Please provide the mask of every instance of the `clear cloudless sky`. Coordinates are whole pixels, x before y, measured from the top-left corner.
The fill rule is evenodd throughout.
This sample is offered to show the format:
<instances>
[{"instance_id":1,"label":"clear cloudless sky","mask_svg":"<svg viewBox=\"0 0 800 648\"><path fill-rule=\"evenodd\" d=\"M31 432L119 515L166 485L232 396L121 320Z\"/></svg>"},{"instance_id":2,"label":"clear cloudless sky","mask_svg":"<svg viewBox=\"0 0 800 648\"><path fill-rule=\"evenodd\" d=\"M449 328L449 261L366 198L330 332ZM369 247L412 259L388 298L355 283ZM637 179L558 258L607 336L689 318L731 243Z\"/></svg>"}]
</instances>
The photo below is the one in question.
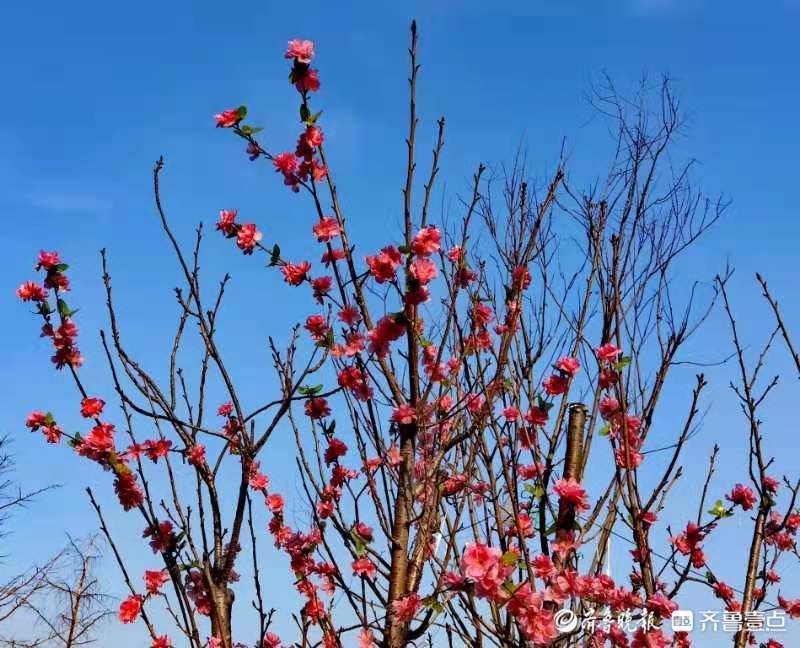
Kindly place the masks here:
<instances>
[{"instance_id":1,"label":"clear cloudless sky","mask_svg":"<svg viewBox=\"0 0 800 648\"><path fill-rule=\"evenodd\" d=\"M213 129L212 113L244 102L271 148L291 149L297 134L296 96L286 81L288 66L281 56L288 38L315 39L323 88L316 98L349 220L361 230L363 248L380 244L401 215L406 123L407 27L411 17L419 20L422 69L419 88L420 148L427 155L438 115L448 117L442 176L444 205L453 205L479 161L494 165L511 160L520 145L526 150L532 175L551 170L564 138L582 186L603 171L612 143L584 99L592 81L606 71L622 89L633 88L642 75L671 74L689 118L679 151L700 161L695 176L709 193L721 193L733 201L726 215L681 267L679 281L709 281L730 262L736 269L732 292L747 344L757 344L771 323L752 276L757 269L767 277L800 341L797 254L800 232L797 203L800 3L786 0L759 3L674 0L484 2L480 0L425 2L209 2L205 0L116 2L6 2L0 24L0 68L4 89L0 110L0 212L4 221L0 277L0 431L13 437L20 481L27 489L54 482L64 486L13 518L13 535L3 541L0 577L51 553L63 544L65 532L81 536L97 526L82 489L91 484L110 502L108 475L26 433L23 422L28 410L47 407L75 426L75 395L67 375L51 369L48 346L38 339L36 320L13 296L18 283L31 277L39 249L58 249L70 265L88 382L108 387L97 332L105 323L97 250L107 246L128 346L144 364L162 370L176 313L171 289L178 281L177 268L156 223L150 189L152 164L165 154L164 191L168 212L182 241L188 241L198 220L211 225L219 208L233 207L260 224L268 240L283 241L290 257L311 257L311 239L295 236L308 228L308 203L285 191L267 164L249 164L237 140ZM204 270L214 277L229 269L233 277L223 329L232 369L255 402L271 371L264 341L267 334L286 335L285 317L302 318L306 313L279 281L215 236L206 242ZM745 429L726 384L735 367L709 367L708 416L689 449L689 465L700 466L715 440L723 446L716 493L744 478ZM769 448L778 458L775 472L797 473L797 382L780 348L772 368L786 373L768 408ZM691 346L695 356L712 362L728 354L728 329L716 315ZM731 538L745 538L745 521L740 531L714 547L735 585L742 583L742 561L731 559ZM138 633L111 622L104 630L101 646L142 646ZM695 502L700 472L673 491L681 524L680 502ZM111 505L108 518L122 536L142 530ZM270 476L290 492L298 488L289 468L274 467ZM110 557L103 566L103 580L115 593L123 592ZM788 595L800 596L796 569L783 584ZM685 408L688 389L677 386L673 407ZM276 451L292 452L290 441L277 439ZM792 630L787 647L800 636Z\"/></svg>"}]
</instances>

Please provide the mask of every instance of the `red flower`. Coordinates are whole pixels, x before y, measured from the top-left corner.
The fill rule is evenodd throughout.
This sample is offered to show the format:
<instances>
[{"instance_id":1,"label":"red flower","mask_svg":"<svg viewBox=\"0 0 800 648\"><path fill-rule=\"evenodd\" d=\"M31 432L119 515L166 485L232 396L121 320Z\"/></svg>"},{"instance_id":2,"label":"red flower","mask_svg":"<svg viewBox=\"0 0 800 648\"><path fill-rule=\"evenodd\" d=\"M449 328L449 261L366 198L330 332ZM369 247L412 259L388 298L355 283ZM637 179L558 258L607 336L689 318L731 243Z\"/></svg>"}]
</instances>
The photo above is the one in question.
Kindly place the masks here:
<instances>
[{"instance_id":1,"label":"red flower","mask_svg":"<svg viewBox=\"0 0 800 648\"><path fill-rule=\"evenodd\" d=\"M389 348L389 343L398 339L405 333L406 329L405 325L397 323L392 317L387 316L379 320L375 328L368 332L368 337L370 341L369 347L369 351L376 354L379 357L383 357L388 354Z\"/></svg>"},{"instance_id":2,"label":"red flower","mask_svg":"<svg viewBox=\"0 0 800 648\"><path fill-rule=\"evenodd\" d=\"M549 416L546 410L533 405L528 411L525 416L527 422L534 426L543 426L547 423Z\"/></svg>"},{"instance_id":3,"label":"red flower","mask_svg":"<svg viewBox=\"0 0 800 648\"><path fill-rule=\"evenodd\" d=\"M283 497L279 494L270 494L266 499L266 504L269 510L274 514L281 514L283 510L285 502Z\"/></svg>"},{"instance_id":4,"label":"red flower","mask_svg":"<svg viewBox=\"0 0 800 648\"><path fill-rule=\"evenodd\" d=\"M227 236L233 236L236 232L237 228L237 224L234 222L237 215L237 210L220 210L219 215L219 220L216 226L216 229L223 232Z\"/></svg>"},{"instance_id":5,"label":"red flower","mask_svg":"<svg viewBox=\"0 0 800 648\"><path fill-rule=\"evenodd\" d=\"M343 250L338 248L330 251L331 252L326 251L321 258L321 262L327 266L345 258L345 254Z\"/></svg>"},{"instance_id":6,"label":"red flower","mask_svg":"<svg viewBox=\"0 0 800 648\"><path fill-rule=\"evenodd\" d=\"M560 371L572 377L576 375L580 368L580 364L576 357L561 357L556 364L556 368Z\"/></svg>"},{"instance_id":7,"label":"red flower","mask_svg":"<svg viewBox=\"0 0 800 648\"><path fill-rule=\"evenodd\" d=\"M332 286L332 278L328 276L324 276L312 280L311 285L315 300L322 305L324 296L328 294Z\"/></svg>"},{"instance_id":8,"label":"red flower","mask_svg":"<svg viewBox=\"0 0 800 648\"><path fill-rule=\"evenodd\" d=\"M319 242L328 242L340 234L340 230L339 225L335 218L329 217L325 217L313 226L313 232Z\"/></svg>"},{"instance_id":9,"label":"red flower","mask_svg":"<svg viewBox=\"0 0 800 648\"><path fill-rule=\"evenodd\" d=\"M295 155L290 152L284 152L275 156L273 160L273 164L277 170L285 175L290 175L296 172L298 167L298 161Z\"/></svg>"},{"instance_id":10,"label":"red flower","mask_svg":"<svg viewBox=\"0 0 800 648\"><path fill-rule=\"evenodd\" d=\"M616 414L619 412L619 403L615 398L607 396L602 399L599 404L599 410L603 419L610 420Z\"/></svg>"},{"instance_id":11,"label":"red flower","mask_svg":"<svg viewBox=\"0 0 800 648\"><path fill-rule=\"evenodd\" d=\"M281 267L281 271L284 276L284 280L291 285L296 286L300 285L307 277L307 274L311 267L310 263L306 261L297 264L287 263Z\"/></svg>"},{"instance_id":12,"label":"red flower","mask_svg":"<svg viewBox=\"0 0 800 648\"><path fill-rule=\"evenodd\" d=\"M213 115L218 128L229 128L237 125L241 121L242 117L237 109L227 109L218 114Z\"/></svg>"},{"instance_id":13,"label":"red flower","mask_svg":"<svg viewBox=\"0 0 800 648\"><path fill-rule=\"evenodd\" d=\"M114 487L120 503L125 511L130 510L141 505L144 499L144 495L136 480L135 474L129 472L125 472L119 474L114 483Z\"/></svg>"},{"instance_id":14,"label":"red flower","mask_svg":"<svg viewBox=\"0 0 800 648\"><path fill-rule=\"evenodd\" d=\"M151 644L151 648L173 648L172 642L168 635L161 635L163 636L156 637Z\"/></svg>"},{"instance_id":15,"label":"red flower","mask_svg":"<svg viewBox=\"0 0 800 648\"><path fill-rule=\"evenodd\" d=\"M306 415L313 419L320 419L329 416L331 412L330 408L326 399L322 398L311 398L305 402L305 411Z\"/></svg>"},{"instance_id":16,"label":"red flower","mask_svg":"<svg viewBox=\"0 0 800 648\"><path fill-rule=\"evenodd\" d=\"M196 444L187 450L187 460L189 464L196 467L200 467L204 464L206 455L205 454L205 448L203 444Z\"/></svg>"},{"instance_id":17,"label":"red flower","mask_svg":"<svg viewBox=\"0 0 800 648\"><path fill-rule=\"evenodd\" d=\"M542 383L544 389L547 394L553 396L565 393L568 389L568 379L563 376L555 374L553 374Z\"/></svg>"},{"instance_id":18,"label":"red flower","mask_svg":"<svg viewBox=\"0 0 800 648\"><path fill-rule=\"evenodd\" d=\"M285 59L296 59L298 62L308 64L312 59L314 55L314 42L310 40L293 39L288 42L287 49L284 55Z\"/></svg>"},{"instance_id":19,"label":"red flower","mask_svg":"<svg viewBox=\"0 0 800 648\"><path fill-rule=\"evenodd\" d=\"M371 542L373 539L373 529L364 523L359 521L354 527L354 531L360 538L366 542Z\"/></svg>"},{"instance_id":20,"label":"red flower","mask_svg":"<svg viewBox=\"0 0 800 648\"><path fill-rule=\"evenodd\" d=\"M23 301L28 302L26 301L43 302L47 297L47 290L34 282L28 281L19 286L16 292L17 296Z\"/></svg>"},{"instance_id":21,"label":"red flower","mask_svg":"<svg viewBox=\"0 0 800 648\"><path fill-rule=\"evenodd\" d=\"M352 563L352 568L354 575L365 577L373 581L377 573L377 569L374 563L368 557L360 557Z\"/></svg>"},{"instance_id":22,"label":"red flower","mask_svg":"<svg viewBox=\"0 0 800 648\"><path fill-rule=\"evenodd\" d=\"M304 328L310 333L312 339L316 342L321 342L326 338L330 329L324 316L322 315L312 315L307 318Z\"/></svg>"},{"instance_id":23,"label":"red flower","mask_svg":"<svg viewBox=\"0 0 800 648\"><path fill-rule=\"evenodd\" d=\"M366 256L366 262L374 279L380 284L391 281L395 278L397 267L401 264L402 260L401 254L397 248L393 246L386 246L377 256Z\"/></svg>"},{"instance_id":24,"label":"red flower","mask_svg":"<svg viewBox=\"0 0 800 648\"><path fill-rule=\"evenodd\" d=\"M411 621L415 616L421 605L421 599L418 593L412 593L402 598L398 599L392 603L392 610L399 622L404 623Z\"/></svg>"},{"instance_id":25,"label":"red flower","mask_svg":"<svg viewBox=\"0 0 800 648\"><path fill-rule=\"evenodd\" d=\"M441 232L434 226L430 226L420 230L413 239L411 247L413 252L420 256L428 256L436 252L440 249L441 241Z\"/></svg>"},{"instance_id":26,"label":"red flower","mask_svg":"<svg viewBox=\"0 0 800 648\"><path fill-rule=\"evenodd\" d=\"M227 401L221 405L218 409L218 414L221 416L230 416L233 410L233 406L231 402Z\"/></svg>"},{"instance_id":27,"label":"red flower","mask_svg":"<svg viewBox=\"0 0 800 648\"><path fill-rule=\"evenodd\" d=\"M245 255L251 255L257 244L262 238L262 233L257 229L256 225L251 223L252 224L245 224L240 227L237 234L237 247L242 250Z\"/></svg>"},{"instance_id":28,"label":"red flower","mask_svg":"<svg viewBox=\"0 0 800 648\"><path fill-rule=\"evenodd\" d=\"M596 355L599 361L603 361L614 362L620 354L621 350L613 344L609 342L607 342L596 349Z\"/></svg>"},{"instance_id":29,"label":"red flower","mask_svg":"<svg viewBox=\"0 0 800 648\"><path fill-rule=\"evenodd\" d=\"M410 273L413 278L417 280L420 284L424 285L428 283L437 276L438 271L435 263L429 259L425 258L417 258L410 266Z\"/></svg>"},{"instance_id":30,"label":"red flower","mask_svg":"<svg viewBox=\"0 0 800 648\"><path fill-rule=\"evenodd\" d=\"M122 623L133 623L138 617L141 611L142 605L142 595L132 595L123 601L120 606L118 617Z\"/></svg>"},{"instance_id":31,"label":"red flower","mask_svg":"<svg viewBox=\"0 0 800 648\"><path fill-rule=\"evenodd\" d=\"M147 591L151 594L156 594L160 593L160 589L169 579L169 573L165 570L146 570L144 573L144 579Z\"/></svg>"},{"instance_id":32,"label":"red flower","mask_svg":"<svg viewBox=\"0 0 800 648\"><path fill-rule=\"evenodd\" d=\"M35 267L37 271L41 269L50 270L55 266L60 264L60 256L57 251L51 252L47 252L42 250L39 254L37 263Z\"/></svg>"},{"instance_id":33,"label":"red flower","mask_svg":"<svg viewBox=\"0 0 800 648\"><path fill-rule=\"evenodd\" d=\"M356 306L347 306L341 310L338 315L338 319L343 322L351 326L355 326L361 320L361 316Z\"/></svg>"},{"instance_id":34,"label":"red flower","mask_svg":"<svg viewBox=\"0 0 800 648\"><path fill-rule=\"evenodd\" d=\"M81 402L81 413L84 418L93 418L97 417L102 413L105 403L102 399L96 398L84 398Z\"/></svg>"},{"instance_id":35,"label":"red flower","mask_svg":"<svg viewBox=\"0 0 800 648\"><path fill-rule=\"evenodd\" d=\"M737 483L731 493L725 497L735 505L740 505L744 511L750 510L757 501L757 497L751 489L739 483Z\"/></svg>"},{"instance_id":36,"label":"red flower","mask_svg":"<svg viewBox=\"0 0 800 648\"><path fill-rule=\"evenodd\" d=\"M146 440L143 445L143 449L148 458L155 463L161 458L166 457L172 446L172 442L165 439L159 439L157 440Z\"/></svg>"},{"instance_id":37,"label":"red flower","mask_svg":"<svg viewBox=\"0 0 800 648\"><path fill-rule=\"evenodd\" d=\"M150 545L154 553L165 552L171 549L175 542L176 538L174 533L172 524L169 520L165 520L152 527L147 528L143 533L143 538L151 538Z\"/></svg>"},{"instance_id":38,"label":"red flower","mask_svg":"<svg viewBox=\"0 0 800 648\"><path fill-rule=\"evenodd\" d=\"M391 417L391 421L402 425L411 425L416 418L416 413L413 407L407 404L403 404L393 409Z\"/></svg>"},{"instance_id":39,"label":"red flower","mask_svg":"<svg viewBox=\"0 0 800 648\"><path fill-rule=\"evenodd\" d=\"M297 76L295 79L295 86L299 92L314 92L318 91L320 87L320 83L317 69L308 68L302 76Z\"/></svg>"},{"instance_id":40,"label":"red flower","mask_svg":"<svg viewBox=\"0 0 800 648\"><path fill-rule=\"evenodd\" d=\"M26 427L30 427L32 431L36 431L39 427L45 425L47 422L49 416L44 413L39 411L34 411L29 414L26 419Z\"/></svg>"},{"instance_id":41,"label":"red flower","mask_svg":"<svg viewBox=\"0 0 800 648\"><path fill-rule=\"evenodd\" d=\"M571 478L566 480L562 479L556 481L553 486L553 492L559 496L561 501L566 504L573 507L578 511L584 511L589 509L589 505L586 492L582 485L574 479Z\"/></svg>"},{"instance_id":42,"label":"red flower","mask_svg":"<svg viewBox=\"0 0 800 648\"><path fill-rule=\"evenodd\" d=\"M261 642L260 646L257 648L280 648L281 644L281 640L279 636L273 633L267 632Z\"/></svg>"},{"instance_id":43,"label":"red flower","mask_svg":"<svg viewBox=\"0 0 800 648\"><path fill-rule=\"evenodd\" d=\"M345 443L336 438L332 438L324 454L324 458L326 465L336 462L338 459L346 454L348 449Z\"/></svg>"}]
</instances>

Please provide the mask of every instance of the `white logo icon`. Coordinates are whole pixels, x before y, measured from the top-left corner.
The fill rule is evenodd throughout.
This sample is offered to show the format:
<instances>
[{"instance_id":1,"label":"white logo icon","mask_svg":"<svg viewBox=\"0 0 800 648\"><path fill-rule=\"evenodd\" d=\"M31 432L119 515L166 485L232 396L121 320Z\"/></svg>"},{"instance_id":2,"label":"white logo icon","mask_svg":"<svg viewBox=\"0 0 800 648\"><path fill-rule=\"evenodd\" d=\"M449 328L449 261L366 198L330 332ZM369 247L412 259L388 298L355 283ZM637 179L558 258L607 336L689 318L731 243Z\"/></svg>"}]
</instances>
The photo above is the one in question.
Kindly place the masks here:
<instances>
[{"instance_id":1,"label":"white logo icon","mask_svg":"<svg viewBox=\"0 0 800 648\"><path fill-rule=\"evenodd\" d=\"M556 629L563 633L573 632L579 626L579 620L574 612L569 609L561 609L555 613L554 618Z\"/></svg>"},{"instance_id":2,"label":"white logo icon","mask_svg":"<svg viewBox=\"0 0 800 648\"><path fill-rule=\"evenodd\" d=\"M673 632L690 632L693 630L694 622L694 616L692 610L675 610L671 616L671 628Z\"/></svg>"}]
</instances>

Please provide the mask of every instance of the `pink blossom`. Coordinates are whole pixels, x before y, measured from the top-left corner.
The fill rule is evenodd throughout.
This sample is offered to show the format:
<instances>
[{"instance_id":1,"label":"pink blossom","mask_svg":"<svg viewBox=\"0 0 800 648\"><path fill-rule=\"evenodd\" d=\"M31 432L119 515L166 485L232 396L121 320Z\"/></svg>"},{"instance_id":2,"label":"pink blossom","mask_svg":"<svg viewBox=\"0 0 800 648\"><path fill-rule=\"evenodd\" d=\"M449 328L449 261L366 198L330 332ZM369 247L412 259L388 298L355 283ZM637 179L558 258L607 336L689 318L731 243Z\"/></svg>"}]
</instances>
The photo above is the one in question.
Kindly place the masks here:
<instances>
[{"instance_id":1,"label":"pink blossom","mask_svg":"<svg viewBox=\"0 0 800 648\"><path fill-rule=\"evenodd\" d=\"M599 361L615 362L617 358L620 354L621 350L613 344L609 342L607 342L596 349L596 355Z\"/></svg>"},{"instance_id":2,"label":"pink blossom","mask_svg":"<svg viewBox=\"0 0 800 648\"><path fill-rule=\"evenodd\" d=\"M547 395L554 396L566 393L568 389L568 379L561 375L553 374L541 383Z\"/></svg>"},{"instance_id":3,"label":"pink blossom","mask_svg":"<svg viewBox=\"0 0 800 648\"><path fill-rule=\"evenodd\" d=\"M102 399L86 397L81 400L81 415L86 418L93 418L98 416L102 413L105 403Z\"/></svg>"},{"instance_id":4,"label":"pink blossom","mask_svg":"<svg viewBox=\"0 0 800 648\"><path fill-rule=\"evenodd\" d=\"M589 504L587 498L587 494L584 488L577 480L571 478L569 479L561 479L556 481L553 486L553 492L559 496L562 502L573 507L578 511L584 511L589 509Z\"/></svg>"},{"instance_id":5,"label":"pink blossom","mask_svg":"<svg viewBox=\"0 0 800 648\"><path fill-rule=\"evenodd\" d=\"M281 271L284 276L284 280L289 284L294 286L298 286L307 278L307 274L311 267L310 263L306 261L297 264L287 263L281 267Z\"/></svg>"},{"instance_id":6,"label":"pink blossom","mask_svg":"<svg viewBox=\"0 0 800 648\"><path fill-rule=\"evenodd\" d=\"M360 557L352 563L353 574L355 575L364 577L370 580L374 580L377 574L377 569L374 563L368 557Z\"/></svg>"},{"instance_id":7,"label":"pink blossom","mask_svg":"<svg viewBox=\"0 0 800 648\"><path fill-rule=\"evenodd\" d=\"M313 227L314 234L319 242L328 242L340 235L340 228L338 223L335 218L329 217L324 217L317 223Z\"/></svg>"},{"instance_id":8,"label":"pink blossom","mask_svg":"<svg viewBox=\"0 0 800 648\"><path fill-rule=\"evenodd\" d=\"M402 404L394 408L391 417L391 421L403 425L409 425L413 423L416 418L416 413L413 407L407 404Z\"/></svg>"},{"instance_id":9,"label":"pink blossom","mask_svg":"<svg viewBox=\"0 0 800 648\"><path fill-rule=\"evenodd\" d=\"M749 488L739 483L737 483L731 493L725 497L735 505L740 505L744 511L752 509L757 500L755 493Z\"/></svg>"},{"instance_id":10,"label":"pink blossom","mask_svg":"<svg viewBox=\"0 0 800 648\"><path fill-rule=\"evenodd\" d=\"M348 449L345 443L336 438L332 438L329 442L329 444L325 452L324 457L326 465L333 463L346 454Z\"/></svg>"},{"instance_id":11,"label":"pink blossom","mask_svg":"<svg viewBox=\"0 0 800 648\"><path fill-rule=\"evenodd\" d=\"M312 419L320 419L329 416L331 412L330 408L326 399L317 397L315 398L311 398L305 402L305 412L308 417Z\"/></svg>"},{"instance_id":12,"label":"pink blossom","mask_svg":"<svg viewBox=\"0 0 800 648\"><path fill-rule=\"evenodd\" d=\"M237 234L237 247L242 250L244 254L249 255L253 253L253 251L258 243L262 238L262 233L257 229L256 225L251 223L252 224L245 224L240 227Z\"/></svg>"},{"instance_id":13,"label":"pink blossom","mask_svg":"<svg viewBox=\"0 0 800 648\"><path fill-rule=\"evenodd\" d=\"M549 418L548 412L544 409L534 406L528 410L525 416L526 421L533 426L544 426L547 422Z\"/></svg>"},{"instance_id":14,"label":"pink blossom","mask_svg":"<svg viewBox=\"0 0 800 648\"><path fill-rule=\"evenodd\" d=\"M374 279L380 284L391 281L395 278L397 267L401 264L402 260L401 254L397 248L393 246L386 246L377 256L366 256L366 262Z\"/></svg>"},{"instance_id":15,"label":"pink blossom","mask_svg":"<svg viewBox=\"0 0 800 648\"><path fill-rule=\"evenodd\" d=\"M397 620L402 623L406 623L412 620L421 606L421 597L415 592L396 600L392 604L392 610Z\"/></svg>"},{"instance_id":16,"label":"pink blossom","mask_svg":"<svg viewBox=\"0 0 800 648\"><path fill-rule=\"evenodd\" d=\"M284 56L287 59L296 59L298 62L306 64L310 63L314 55L314 42L310 40L294 39L289 41Z\"/></svg>"},{"instance_id":17,"label":"pink blossom","mask_svg":"<svg viewBox=\"0 0 800 648\"><path fill-rule=\"evenodd\" d=\"M241 120L242 118L238 109L227 109L218 114L213 115L218 128L230 128L237 125Z\"/></svg>"},{"instance_id":18,"label":"pink blossom","mask_svg":"<svg viewBox=\"0 0 800 648\"><path fill-rule=\"evenodd\" d=\"M134 622L138 617L141 611L142 605L142 595L132 595L125 599L120 606L118 616L121 622L126 624Z\"/></svg>"},{"instance_id":19,"label":"pink blossom","mask_svg":"<svg viewBox=\"0 0 800 648\"><path fill-rule=\"evenodd\" d=\"M503 417L509 422L514 422L521 416L519 411L516 407L510 406L505 408L502 412Z\"/></svg>"},{"instance_id":20,"label":"pink blossom","mask_svg":"<svg viewBox=\"0 0 800 648\"><path fill-rule=\"evenodd\" d=\"M201 467L205 461L205 446L202 444L196 444L187 450L187 460L190 465L197 467Z\"/></svg>"},{"instance_id":21,"label":"pink blossom","mask_svg":"<svg viewBox=\"0 0 800 648\"><path fill-rule=\"evenodd\" d=\"M556 368L563 373L573 377L577 374L580 368L580 364L576 357L561 357L556 364Z\"/></svg>"},{"instance_id":22,"label":"pink blossom","mask_svg":"<svg viewBox=\"0 0 800 648\"><path fill-rule=\"evenodd\" d=\"M298 161L294 154L290 152L284 152L277 155L273 158L273 164L278 172L282 173L285 175L290 175L296 172L298 167Z\"/></svg>"},{"instance_id":23,"label":"pink blossom","mask_svg":"<svg viewBox=\"0 0 800 648\"><path fill-rule=\"evenodd\" d=\"M281 514L283 510L285 503L283 496L279 494L276 493L268 495L266 499L266 504L269 510L274 514Z\"/></svg>"},{"instance_id":24,"label":"pink blossom","mask_svg":"<svg viewBox=\"0 0 800 648\"><path fill-rule=\"evenodd\" d=\"M237 225L235 221L237 214L237 210L220 210L219 215L219 219L215 228L227 236L232 236L236 233Z\"/></svg>"},{"instance_id":25,"label":"pink blossom","mask_svg":"<svg viewBox=\"0 0 800 648\"><path fill-rule=\"evenodd\" d=\"M151 594L155 594L160 593L160 589L169 579L169 573L165 570L146 570L144 573L144 579L147 591Z\"/></svg>"},{"instance_id":26,"label":"pink blossom","mask_svg":"<svg viewBox=\"0 0 800 648\"><path fill-rule=\"evenodd\" d=\"M28 281L19 286L16 292L17 296L23 301L25 302L29 301L40 302L44 301L47 297L47 290L41 286L32 281Z\"/></svg>"},{"instance_id":27,"label":"pink blossom","mask_svg":"<svg viewBox=\"0 0 800 648\"><path fill-rule=\"evenodd\" d=\"M358 648L376 648L376 643L373 634L371 630L367 628L363 628L359 633L358 638Z\"/></svg>"},{"instance_id":28,"label":"pink blossom","mask_svg":"<svg viewBox=\"0 0 800 648\"><path fill-rule=\"evenodd\" d=\"M434 226L430 226L420 230L415 236L412 242L411 247L412 251L417 255L422 256L428 256L436 252L440 249L441 241L441 232Z\"/></svg>"}]
</instances>

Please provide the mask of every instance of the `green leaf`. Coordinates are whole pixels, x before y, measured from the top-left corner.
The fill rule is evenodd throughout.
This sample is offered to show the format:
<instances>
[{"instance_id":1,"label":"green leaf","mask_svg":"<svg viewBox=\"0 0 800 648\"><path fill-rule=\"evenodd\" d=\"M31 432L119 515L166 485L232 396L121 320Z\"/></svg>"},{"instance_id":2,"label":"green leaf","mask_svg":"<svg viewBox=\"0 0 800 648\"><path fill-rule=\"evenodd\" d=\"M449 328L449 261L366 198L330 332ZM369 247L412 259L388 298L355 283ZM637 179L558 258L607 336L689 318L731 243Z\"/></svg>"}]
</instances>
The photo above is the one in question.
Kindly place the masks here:
<instances>
[{"instance_id":1,"label":"green leaf","mask_svg":"<svg viewBox=\"0 0 800 648\"><path fill-rule=\"evenodd\" d=\"M534 485L532 484L526 484L524 487L524 491L529 494L536 498L541 498L545 493L545 491L541 484Z\"/></svg>"},{"instance_id":2,"label":"green leaf","mask_svg":"<svg viewBox=\"0 0 800 648\"><path fill-rule=\"evenodd\" d=\"M306 104L302 104L299 111L300 115L300 120L303 122L307 122L307 121L311 115L309 110Z\"/></svg>"},{"instance_id":3,"label":"green leaf","mask_svg":"<svg viewBox=\"0 0 800 648\"><path fill-rule=\"evenodd\" d=\"M725 506L722 500L717 500L712 508L707 512L714 517L727 517L727 511Z\"/></svg>"},{"instance_id":4,"label":"green leaf","mask_svg":"<svg viewBox=\"0 0 800 648\"><path fill-rule=\"evenodd\" d=\"M247 115L247 110L246 106L242 105L237 108L237 114L240 120L243 120Z\"/></svg>"},{"instance_id":5,"label":"green leaf","mask_svg":"<svg viewBox=\"0 0 800 648\"><path fill-rule=\"evenodd\" d=\"M365 553L366 546L363 540L355 534L355 551L357 556L360 557Z\"/></svg>"},{"instance_id":6,"label":"green leaf","mask_svg":"<svg viewBox=\"0 0 800 648\"><path fill-rule=\"evenodd\" d=\"M321 392L323 388L323 384L319 384L312 387L306 386L302 386L298 388L298 393L304 396L313 396Z\"/></svg>"},{"instance_id":7,"label":"green leaf","mask_svg":"<svg viewBox=\"0 0 800 648\"><path fill-rule=\"evenodd\" d=\"M306 120L308 124L315 124L321 115L322 115L323 111L320 111L312 115Z\"/></svg>"},{"instance_id":8,"label":"green leaf","mask_svg":"<svg viewBox=\"0 0 800 648\"><path fill-rule=\"evenodd\" d=\"M281 252L280 247L276 244L272 247L271 253L270 262L268 267L272 267L278 264L280 260L280 256Z\"/></svg>"},{"instance_id":9,"label":"green leaf","mask_svg":"<svg viewBox=\"0 0 800 648\"><path fill-rule=\"evenodd\" d=\"M69 308L67 304L64 300L59 298L57 302L58 311L61 316L67 318L71 316L73 312Z\"/></svg>"},{"instance_id":10,"label":"green leaf","mask_svg":"<svg viewBox=\"0 0 800 648\"><path fill-rule=\"evenodd\" d=\"M615 366L615 367L619 372L626 367L631 364L631 358L627 356L622 356L618 361Z\"/></svg>"},{"instance_id":11,"label":"green leaf","mask_svg":"<svg viewBox=\"0 0 800 648\"><path fill-rule=\"evenodd\" d=\"M708 583L713 585L718 581L710 571L706 571L705 577Z\"/></svg>"},{"instance_id":12,"label":"green leaf","mask_svg":"<svg viewBox=\"0 0 800 648\"><path fill-rule=\"evenodd\" d=\"M609 424L605 424L600 428L598 432L600 436L604 437L609 435L611 429Z\"/></svg>"},{"instance_id":13,"label":"green leaf","mask_svg":"<svg viewBox=\"0 0 800 648\"><path fill-rule=\"evenodd\" d=\"M436 598L431 596L423 599L423 603L424 607L428 608L439 614L444 613L444 607Z\"/></svg>"},{"instance_id":14,"label":"green leaf","mask_svg":"<svg viewBox=\"0 0 800 648\"><path fill-rule=\"evenodd\" d=\"M507 567L515 566L519 562L519 557L517 553L511 552L507 552L501 556L501 560L502 564Z\"/></svg>"},{"instance_id":15,"label":"green leaf","mask_svg":"<svg viewBox=\"0 0 800 648\"><path fill-rule=\"evenodd\" d=\"M402 245L398 247L398 251L403 254L409 254L411 251L410 247L405 245Z\"/></svg>"},{"instance_id":16,"label":"green leaf","mask_svg":"<svg viewBox=\"0 0 800 648\"><path fill-rule=\"evenodd\" d=\"M66 271L69 267L69 265L65 263L61 263L56 265L51 268L58 273L62 273Z\"/></svg>"},{"instance_id":17,"label":"green leaf","mask_svg":"<svg viewBox=\"0 0 800 648\"><path fill-rule=\"evenodd\" d=\"M42 301L39 305L38 310L39 314L44 315L50 315L53 311L48 301Z\"/></svg>"}]
</instances>

